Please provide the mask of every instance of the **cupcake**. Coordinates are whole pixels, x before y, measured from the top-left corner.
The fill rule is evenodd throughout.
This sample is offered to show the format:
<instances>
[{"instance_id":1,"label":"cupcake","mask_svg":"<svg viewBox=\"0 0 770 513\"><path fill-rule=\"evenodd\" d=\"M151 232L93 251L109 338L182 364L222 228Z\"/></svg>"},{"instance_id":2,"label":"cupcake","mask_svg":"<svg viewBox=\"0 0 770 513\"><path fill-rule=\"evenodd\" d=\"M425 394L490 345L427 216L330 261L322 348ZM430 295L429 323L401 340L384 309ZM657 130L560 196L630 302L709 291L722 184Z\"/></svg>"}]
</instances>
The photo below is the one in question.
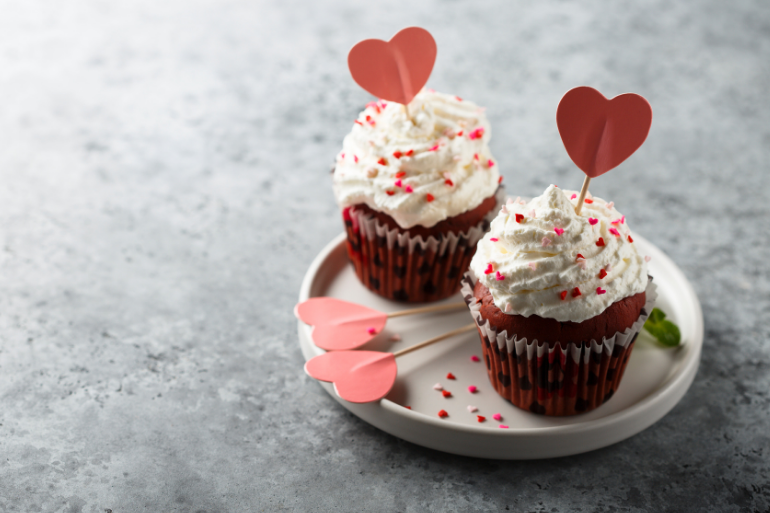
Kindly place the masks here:
<instances>
[{"instance_id":1,"label":"cupcake","mask_svg":"<svg viewBox=\"0 0 770 513\"><path fill-rule=\"evenodd\" d=\"M502 198L498 168L489 150L490 128L483 110L473 103L457 97L423 89L408 106L410 117L403 105L381 101L369 103L345 138L333 172L334 192L345 222L348 253L360 280L368 289L386 298L406 302L422 302L440 300L458 292L463 274L467 269L478 241L489 227Z\"/></svg>"},{"instance_id":2,"label":"cupcake","mask_svg":"<svg viewBox=\"0 0 770 513\"><path fill-rule=\"evenodd\" d=\"M608 401L618 387L637 336L652 309L657 295L648 275L645 261L638 253L624 216L615 209L613 204L596 197L586 199L580 214L575 214L576 192L564 191L552 185L540 196L528 202L509 200L492 222L490 232L481 239L463 283L463 294L478 327L490 381L499 394L520 408L536 413L559 416L589 411Z\"/></svg>"}]
</instances>

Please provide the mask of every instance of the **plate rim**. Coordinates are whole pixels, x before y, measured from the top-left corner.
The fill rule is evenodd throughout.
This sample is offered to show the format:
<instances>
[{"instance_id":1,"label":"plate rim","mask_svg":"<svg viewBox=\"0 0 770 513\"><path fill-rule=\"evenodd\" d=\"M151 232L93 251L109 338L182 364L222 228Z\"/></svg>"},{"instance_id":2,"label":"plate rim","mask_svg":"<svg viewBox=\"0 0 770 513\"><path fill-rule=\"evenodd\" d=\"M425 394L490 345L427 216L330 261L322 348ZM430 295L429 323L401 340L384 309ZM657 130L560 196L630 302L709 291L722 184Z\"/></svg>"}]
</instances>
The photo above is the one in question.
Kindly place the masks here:
<instances>
[{"instance_id":1,"label":"plate rim","mask_svg":"<svg viewBox=\"0 0 770 513\"><path fill-rule=\"evenodd\" d=\"M608 443L587 449L592 450L616 443L642 431L665 416L681 399L690 387L699 366L704 334L702 308L692 286L679 268L665 253L640 235L633 236L650 248L653 258L663 262L677 279L678 288L694 307L694 331L692 340L677 350L685 350L689 352L679 364L678 368L659 387L637 402L622 410L600 418L581 422L552 426L500 429L492 429L488 427L450 423L433 418L421 412L409 410L385 398L364 406L376 406L405 420L459 433L507 438L537 438L573 434L605 428L630 421L633 417L642 416L664 403L674 395L671 404L662 406L665 410L652 416L651 421L633 433ZM347 235L343 232L331 240L315 257L304 276L300 289L299 303L308 299L317 274L332 253L345 243ZM334 393L332 383L317 382L339 403L358 417L377 428L389 432L361 415L360 404L348 403ZM310 342L311 327L298 320L298 331L301 347L304 338ZM325 351L308 342L311 353L321 354ZM560 452L562 456L586 451L579 450L574 452ZM516 459L530 459L524 456ZM303 356L307 360L307 356L303 350ZM398 434L390 433L401 438Z\"/></svg>"}]
</instances>

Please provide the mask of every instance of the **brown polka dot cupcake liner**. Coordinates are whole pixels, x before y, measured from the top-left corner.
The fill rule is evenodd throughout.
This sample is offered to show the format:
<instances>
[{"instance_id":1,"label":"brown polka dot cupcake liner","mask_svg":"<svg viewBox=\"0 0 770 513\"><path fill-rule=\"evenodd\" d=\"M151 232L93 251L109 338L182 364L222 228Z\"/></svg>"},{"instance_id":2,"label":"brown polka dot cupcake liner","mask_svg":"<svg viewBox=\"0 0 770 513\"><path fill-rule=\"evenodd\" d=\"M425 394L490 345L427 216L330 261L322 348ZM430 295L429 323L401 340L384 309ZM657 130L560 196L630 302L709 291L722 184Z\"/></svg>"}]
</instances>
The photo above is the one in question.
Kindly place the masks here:
<instances>
[{"instance_id":1,"label":"brown polka dot cupcake liner","mask_svg":"<svg viewBox=\"0 0 770 513\"><path fill-rule=\"evenodd\" d=\"M347 207L342 212L346 230L348 254L360 281L370 290L388 299L404 302L427 302L441 300L454 294L459 290L462 277L468 269L476 248L476 243L483 237L505 198L504 190L500 188L496 196L497 204L481 222L466 232L441 234L425 239L421 236L413 237L406 231L395 229L390 230L373 216L367 215L353 207Z\"/></svg>"},{"instance_id":2,"label":"brown polka dot cupcake liner","mask_svg":"<svg viewBox=\"0 0 770 513\"><path fill-rule=\"evenodd\" d=\"M501 396L520 408L534 413L552 416L568 416L591 411L608 401L616 391L620 383L637 337L654 306L657 296L656 287L650 278L646 292L646 302L637 321L629 328L601 341L592 340L587 343L568 343L565 348L558 341L552 348L546 343L539 344L537 340L518 339L504 331L499 333L480 315L480 305L472 293L476 279L470 271L463 276L461 292L476 323L481 340L483 355L490 382Z\"/></svg>"}]
</instances>

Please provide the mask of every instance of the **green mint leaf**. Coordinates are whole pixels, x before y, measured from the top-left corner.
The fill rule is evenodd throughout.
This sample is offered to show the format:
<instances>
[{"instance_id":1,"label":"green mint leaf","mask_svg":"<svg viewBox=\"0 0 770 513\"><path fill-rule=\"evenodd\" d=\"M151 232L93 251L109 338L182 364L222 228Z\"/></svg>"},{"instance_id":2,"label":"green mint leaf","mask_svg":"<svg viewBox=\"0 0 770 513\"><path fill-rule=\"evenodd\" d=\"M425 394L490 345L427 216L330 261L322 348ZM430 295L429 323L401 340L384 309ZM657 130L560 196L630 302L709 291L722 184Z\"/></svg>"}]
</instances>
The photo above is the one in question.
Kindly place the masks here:
<instances>
[{"instance_id":1,"label":"green mint leaf","mask_svg":"<svg viewBox=\"0 0 770 513\"><path fill-rule=\"evenodd\" d=\"M664 312L658 308L654 308L644 325L644 329L654 336L661 345L668 347L674 347L679 345L681 341L681 334L679 329L673 322L666 320L666 316Z\"/></svg>"}]
</instances>

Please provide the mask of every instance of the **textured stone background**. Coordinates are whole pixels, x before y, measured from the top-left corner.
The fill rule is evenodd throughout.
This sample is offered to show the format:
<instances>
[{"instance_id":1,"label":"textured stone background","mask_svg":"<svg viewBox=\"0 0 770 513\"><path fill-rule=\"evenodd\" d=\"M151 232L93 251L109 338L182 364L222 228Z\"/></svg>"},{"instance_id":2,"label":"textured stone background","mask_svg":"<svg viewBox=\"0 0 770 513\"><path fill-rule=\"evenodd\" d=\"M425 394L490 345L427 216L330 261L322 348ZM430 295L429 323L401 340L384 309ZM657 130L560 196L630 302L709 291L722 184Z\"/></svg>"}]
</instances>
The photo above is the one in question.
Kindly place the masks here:
<instances>
[{"instance_id":1,"label":"textured stone background","mask_svg":"<svg viewBox=\"0 0 770 513\"><path fill-rule=\"evenodd\" d=\"M766 512L770 510L770 202L770 4L765 1L634 2L492 1L341 1L152 0L48 2L0 2L0 510L12 512L257 511L701 511ZM314 256L341 228L327 171L357 112L369 98L348 76L345 54L356 41L368 37L388 38L409 23L430 28L439 43L439 58L429 86L487 105L493 128L492 148L513 194L536 195L552 182L578 188L581 178L561 146L553 117L559 97L573 85L593 85L610 97L632 89L650 99L656 115L648 142L631 160L593 185L593 193L616 200L638 231L670 255L693 283L704 309L706 336L702 365L689 394L666 418L628 441L581 456L538 462L484 461L438 453L393 438L352 417L304 374L292 311L303 273Z\"/></svg>"}]
</instances>

